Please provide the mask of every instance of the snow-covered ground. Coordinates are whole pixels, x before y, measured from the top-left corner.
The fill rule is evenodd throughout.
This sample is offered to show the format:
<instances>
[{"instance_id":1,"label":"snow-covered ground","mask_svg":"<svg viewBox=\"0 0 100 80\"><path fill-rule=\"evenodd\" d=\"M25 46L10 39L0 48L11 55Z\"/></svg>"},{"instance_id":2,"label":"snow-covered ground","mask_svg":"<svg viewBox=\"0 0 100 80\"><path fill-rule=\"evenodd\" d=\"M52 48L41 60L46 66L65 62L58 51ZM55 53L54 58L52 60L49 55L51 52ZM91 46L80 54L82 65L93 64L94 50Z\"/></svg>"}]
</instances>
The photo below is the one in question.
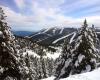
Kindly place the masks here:
<instances>
[{"instance_id":1,"label":"snow-covered ground","mask_svg":"<svg viewBox=\"0 0 100 80\"><path fill-rule=\"evenodd\" d=\"M74 75L71 76L67 78L61 79L59 80L100 80L100 68L99 68L95 70L90 72L80 74ZM44 79L41 80L54 80L55 77L54 76Z\"/></svg>"},{"instance_id":2,"label":"snow-covered ground","mask_svg":"<svg viewBox=\"0 0 100 80\"><path fill-rule=\"evenodd\" d=\"M28 55L33 55L35 57L39 58L41 57L34 52L35 51L29 50L27 48L26 52L23 53L23 57L24 56L28 53Z\"/></svg>"},{"instance_id":3,"label":"snow-covered ground","mask_svg":"<svg viewBox=\"0 0 100 80\"><path fill-rule=\"evenodd\" d=\"M62 49L61 47L56 48L56 47L54 48L58 50L57 51L53 53L49 52L46 51L46 54L48 55L44 56L44 58L48 58L46 57L51 58L55 60L56 59L61 55Z\"/></svg>"},{"instance_id":4,"label":"snow-covered ground","mask_svg":"<svg viewBox=\"0 0 100 80\"><path fill-rule=\"evenodd\" d=\"M46 58L50 58L54 59L54 60L58 58L62 51L62 48L60 47L54 49L57 49L57 51L53 53L45 50L44 48L44 52L45 51L47 55L42 57ZM32 50L26 49L26 52L23 52L23 56L25 56L28 52L28 55L33 55L35 57L40 58L40 57L37 53Z\"/></svg>"}]
</instances>

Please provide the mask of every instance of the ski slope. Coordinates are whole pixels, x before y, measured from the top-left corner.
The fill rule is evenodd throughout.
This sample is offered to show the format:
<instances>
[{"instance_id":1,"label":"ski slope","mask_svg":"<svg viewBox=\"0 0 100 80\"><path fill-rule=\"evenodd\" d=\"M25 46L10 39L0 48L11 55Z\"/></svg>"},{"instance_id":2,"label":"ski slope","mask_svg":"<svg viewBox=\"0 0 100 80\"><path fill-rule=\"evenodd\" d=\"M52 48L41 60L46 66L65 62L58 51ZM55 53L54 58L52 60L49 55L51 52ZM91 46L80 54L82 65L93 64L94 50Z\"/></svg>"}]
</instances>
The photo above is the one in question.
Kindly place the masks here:
<instances>
[{"instance_id":1,"label":"ski slope","mask_svg":"<svg viewBox=\"0 0 100 80\"><path fill-rule=\"evenodd\" d=\"M71 39L70 38L70 43L72 43L74 38L75 38L76 34L76 32L74 32L74 33Z\"/></svg>"},{"instance_id":2,"label":"ski slope","mask_svg":"<svg viewBox=\"0 0 100 80\"><path fill-rule=\"evenodd\" d=\"M73 32L69 34L60 38L59 38L52 42L54 44L63 39L68 37L73 34L75 34L75 32Z\"/></svg>"},{"instance_id":3,"label":"ski slope","mask_svg":"<svg viewBox=\"0 0 100 80\"><path fill-rule=\"evenodd\" d=\"M64 29L65 28L61 28L61 30L59 34L62 34Z\"/></svg>"}]
</instances>

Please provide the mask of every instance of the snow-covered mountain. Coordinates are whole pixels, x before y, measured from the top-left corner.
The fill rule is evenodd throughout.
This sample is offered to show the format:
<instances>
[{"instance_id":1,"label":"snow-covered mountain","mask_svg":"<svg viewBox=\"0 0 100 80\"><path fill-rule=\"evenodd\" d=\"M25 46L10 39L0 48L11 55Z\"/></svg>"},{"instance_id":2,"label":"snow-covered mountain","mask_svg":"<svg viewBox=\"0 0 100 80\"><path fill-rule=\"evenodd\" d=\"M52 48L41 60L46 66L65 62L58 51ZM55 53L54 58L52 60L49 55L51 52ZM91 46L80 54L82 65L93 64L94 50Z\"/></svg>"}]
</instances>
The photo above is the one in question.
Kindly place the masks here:
<instances>
[{"instance_id":1,"label":"snow-covered mountain","mask_svg":"<svg viewBox=\"0 0 100 80\"><path fill-rule=\"evenodd\" d=\"M54 28L50 28L41 30L38 32L30 36L29 37L34 41L40 44L48 46L49 44L49 46L52 45L56 45L54 44L58 45L62 43L63 43L64 39L67 37L72 38L70 37L74 35L73 34L77 31L77 29L73 28L62 28L52 27ZM73 32L74 32L74 33L73 33Z\"/></svg>"},{"instance_id":2,"label":"snow-covered mountain","mask_svg":"<svg viewBox=\"0 0 100 80\"><path fill-rule=\"evenodd\" d=\"M78 36L78 32L76 28L65 28L61 27L63 28L53 27L54 28L43 29L39 31L34 33L34 31L32 35L32 32L30 36L28 36L29 40L30 40L38 44L39 45L43 46L47 48L48 46L49 50L54 50L52 51L56 50L53 48L53 49L49 46L61 46L66 38L70 40L69 41L70 43L74 41L77 37ZM97 35L100 40L100 29L96 29ZM19 33L23 35L23 32L21 32ZM28 34L26 33L25 33L26 35Z\"/></svg>"},{"instance_id":3,"label":"snow-covered mountain","mask_svg":"<svg viewBox=\"0 0 100 80\"><path fill-rule=\"evenodd\" d=\"M78 34L77 29L78 28L67 28L61 27L63 28L54 27L52 28L43 29L29 36L29 38L33 40L35 42L41 45L48 46L58 46L62 44L65 38L66 40L66 38L70 39L70 44L72 42L74 38L76 38ZM100 29L96 29L97 34L99 39L100 39Z\"/></svg>"}]
</instances>

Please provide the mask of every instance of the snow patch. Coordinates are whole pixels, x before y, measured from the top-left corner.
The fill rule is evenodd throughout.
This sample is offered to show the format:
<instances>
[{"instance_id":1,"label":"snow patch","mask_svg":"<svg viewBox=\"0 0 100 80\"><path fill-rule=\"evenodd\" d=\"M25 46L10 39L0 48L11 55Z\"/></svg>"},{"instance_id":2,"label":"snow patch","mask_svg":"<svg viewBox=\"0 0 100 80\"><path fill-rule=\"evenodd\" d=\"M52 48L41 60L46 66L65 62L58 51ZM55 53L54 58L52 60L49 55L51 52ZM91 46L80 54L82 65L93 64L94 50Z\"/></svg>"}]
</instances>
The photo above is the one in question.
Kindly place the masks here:
<instances>
[{"instance_id":1,"label":"snow patch","mask_svg":"<svg viewBox=\"0 0 100 80\"><path fill-rule=\"evenodd\" d=\"M54 80L56 78L53 76L50 77L45 79L41 79L44 80Z\"/></svg>"},{"instance_id":2,"label":"snow patch","mask_svg":"<svg viewBox=\"0 0 100 80\"><path fill-rule=\"evenodd\" d=\"M74 34L70 40L70 43L72 43L74 38L75 38L76 34L76 32L74 32Z\"/></svg>"},{"instance_id":3,"label":"snow patch","mask_svg":"<svg viewBox=\"0 0 100 80\"><path fill-rule=\"evenodd\" d=\"M89 65L86 66L86 71L90 72L89 71L91 70L91 66Z\"/></svg>"},{"instance_id":4,"label":"snow patch","mask_svg":"<svg viewBox=\"0 0 100 80\"><path fill-rule=\"evenodd\" d=\"M46 58L48 57L49 58L55 59L54 60L58 58L60 55L62 51L62 49L60 48L55 48L58 50L52 54L51 52L46 52L46 56L43 57Z\"/></svg>"},{"instance_id":5,"label":"snow patch","mask_svg":"<svg viewBox=\"0 0 100 80\"><path fill-rule=\"evenodd\" d=\"M79 54L78 58L79 64L83 59L84 57L85 59L85 56L81 54Z\"/></svg>"},{"instance_id":6,"label":"snow patch","mask_svg":"<svg viewBox=\"0 0 100 80\"><path fill-rule=\"evenodd\" d=\"M23 57L24 56L28 53L28 55L33 55L35 57L39 58L41 57L34 52L35 51L29 50L25 50L27 51L23 53Z\"/></svg>"},{"instance_id":7,"label":"snow patch","mask_svg":"<svg viewBox=\"0 0 100 80\"><path fill-rule=\"evenodd\" d=\"M41 33L45 33L51 29L52 28L47 28L46 30Z\"/></svg>"},{"instance_id":8,"label":"snow patch","mask_svg":"<svg viewBox=\"0 0 100 80\"><path fill-rule=\"evenodd\" d=\"M2 35L2 32L0 30L0 35Z\"/></svg>"},{"instance_id":9,"label":"snow patch","mask_svg":"<svg viewBox=\"0 0 100 80\"><path fill-rule=\"evenodd\" d=\"M79 53L78 59L75 63L76 68L78 65L79 67L79 63L81 63L81 61L86 57L84 55L80 54Z\"/></svg>"},{"instance_id":10,"label":"snow patch","mask_svg":"<svg viewBox=\"0 0 100 80\"><path fill-rule=\"evenodd\" d=\"M100 32L96 32L96 33L100 33Z\"/></svg>"},{"instance_id":11,"label":"snow patch","mask_svg":"<svg viewBox=\"0 0 100 80\"><path fill-rule=\"evenodd\" d=\"M65 28L62 28L59 34L63 34L62 33L64 29Z\"/></svg>"},{"instance_id":12,"label":"snow patch","mask_svg":"<svg viewBox=\"0 0 100 80\"><path fill-rule=\"evenodd\" d=\"M54 41L53 40L53 44L54 44L63 39L73 34L75 34L73 33L75 32L71 33L58 39Z\"/></svg>"}]
</instances>

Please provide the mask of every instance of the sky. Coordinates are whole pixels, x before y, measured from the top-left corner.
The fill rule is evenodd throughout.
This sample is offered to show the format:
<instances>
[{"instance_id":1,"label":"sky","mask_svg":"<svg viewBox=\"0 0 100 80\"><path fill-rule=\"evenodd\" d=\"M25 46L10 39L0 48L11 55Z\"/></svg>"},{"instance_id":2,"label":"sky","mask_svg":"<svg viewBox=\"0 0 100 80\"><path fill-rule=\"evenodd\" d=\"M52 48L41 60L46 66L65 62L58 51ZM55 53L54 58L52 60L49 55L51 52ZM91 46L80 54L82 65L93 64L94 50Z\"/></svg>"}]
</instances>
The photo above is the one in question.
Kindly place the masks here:
<instances>
[{"instance_id":1,"label":"sky","mask_svg":"<svg viewBox=\"0 0 100 80\"><path fill-rule=\"evenodd\" d=\"M12 29L18 31L36 31L40 30L44 28L58 27L81 27L83 23L84 19L87 19L87 21L90 27L93 23L95 26L96 27L100 27L100 0L0 0L0 5L3 9L7 18L6 17L9 27L10 25Z\"/></svg>"}]
</instances>

